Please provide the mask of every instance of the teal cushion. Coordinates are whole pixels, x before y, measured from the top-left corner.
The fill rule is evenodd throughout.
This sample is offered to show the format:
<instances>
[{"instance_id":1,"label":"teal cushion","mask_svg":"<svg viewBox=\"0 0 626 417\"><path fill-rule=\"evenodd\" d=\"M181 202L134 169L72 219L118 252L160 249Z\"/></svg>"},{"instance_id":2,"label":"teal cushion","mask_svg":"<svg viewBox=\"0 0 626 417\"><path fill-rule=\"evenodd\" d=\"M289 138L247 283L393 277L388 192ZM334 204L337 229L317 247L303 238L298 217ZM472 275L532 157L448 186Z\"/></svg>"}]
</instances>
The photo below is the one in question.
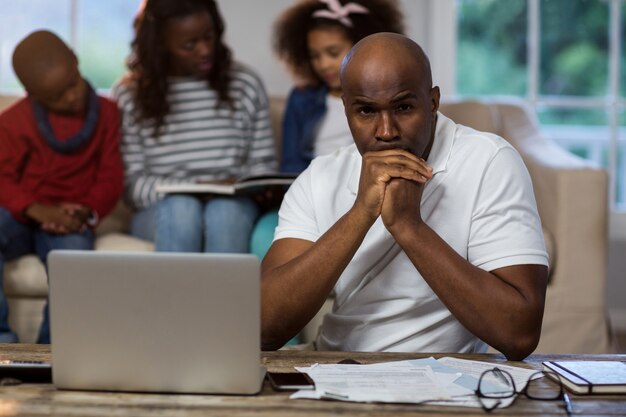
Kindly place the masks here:
<instances>
[{"instance_id":1,"label":"teal cushion","mask_svg":"<svg viewBox=\"0 0 626 417\"><path fill-rule=\"evenodd\" d=\"M257 222L252 233L250 241L250 252L262 260L269 249L273 240L274 235L274 231L278 223L278 211L274 210L263 215Z\"/></svg>"}]
</instances>

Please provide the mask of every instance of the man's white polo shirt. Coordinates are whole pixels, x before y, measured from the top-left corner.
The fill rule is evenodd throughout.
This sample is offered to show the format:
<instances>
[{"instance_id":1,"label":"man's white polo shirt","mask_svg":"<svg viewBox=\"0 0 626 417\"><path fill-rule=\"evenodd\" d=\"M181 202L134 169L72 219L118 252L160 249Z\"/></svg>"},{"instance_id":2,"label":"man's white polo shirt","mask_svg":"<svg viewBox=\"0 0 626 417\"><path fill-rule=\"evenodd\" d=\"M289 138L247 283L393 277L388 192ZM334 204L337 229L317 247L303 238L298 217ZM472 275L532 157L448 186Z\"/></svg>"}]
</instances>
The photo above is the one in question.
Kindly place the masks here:
<instances>
[{"instance_id":1,"label":"man's white polo shirt","mask_svg":"<svg viewBox=\"0 0 626 417\"><path fill-rule=\"evenodd\" d=\"M423 220L459 254L474 265L488 271L507 266L523 264L549 265L530 178L519 154L501 137L460 126L439 113L434 144L427 162L433 167L434 175L423 191L421 210ZM379 218L369 231L360 247L334 287L335 304L331 313L326 316L317 340L319 350L436 352L481 352L487 346L462 326L439 299L396 243ZM353 206L358 188L361 158L354 144L326 156L316 158L291 186L281 206L275 239L296 238L315 242ZM317 279L311 275L305 279Z\"/></svg>"}]
</instances>

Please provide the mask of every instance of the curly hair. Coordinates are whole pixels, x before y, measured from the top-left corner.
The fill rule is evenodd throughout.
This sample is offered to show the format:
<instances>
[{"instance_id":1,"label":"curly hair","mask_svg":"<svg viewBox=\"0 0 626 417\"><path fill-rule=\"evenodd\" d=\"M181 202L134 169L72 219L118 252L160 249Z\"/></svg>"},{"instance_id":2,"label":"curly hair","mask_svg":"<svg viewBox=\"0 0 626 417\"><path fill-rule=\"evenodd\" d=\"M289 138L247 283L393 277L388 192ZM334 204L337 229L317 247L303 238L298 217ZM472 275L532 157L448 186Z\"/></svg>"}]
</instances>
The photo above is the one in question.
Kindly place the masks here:
<instances>
[{"instance_id":1,"label":"curly hair","mask_svg":"<svg viewBox=\"0 0 626 417\"><path fill-rule=\"evenodd\" d=\"M403 14L396 0L339 0L341 4L354 3L361 5L368 9L369 13L353 13L349 15L352 25L351 27L346 26L337 20L313 16L315 11L327 9L327 5L319 0L305 0L299 2L282 13L274 24L273 48L280 59L284 61L295 76L309 85L314 86L324 83L315 73L311 65L308 51L307 38L308 33L314 29L333 28L340 28L351 41L355 44L366 36L379 32L391 32L404 34Z\"/></svg>"},{"instance_id":2,"label":"curly hair","mask_svg":"<svg viewBox=\"0 0 626 417\"><path fill-rule=\"evenodd\" d=\"M223 43L224 22L214 0L147 0L134 21L135 37L131 44L132 52L128 60L128 67L131 72L131 79L136 83L136 93L135 98L138 112L136 116L141 120L154 120L157 131L163 125L165 117L169 111L169 104L166 99L168 90L167 73L169 66L169 56L163 39L165 26L168 19L184 17L200 12L208 11L214 25L215 39L214 66L207 76L208 85L218 93L219 101L232 105L229 89L231 78L230 70L232 63L232 57L230 49Z\"/></svg>"}]
</instances>

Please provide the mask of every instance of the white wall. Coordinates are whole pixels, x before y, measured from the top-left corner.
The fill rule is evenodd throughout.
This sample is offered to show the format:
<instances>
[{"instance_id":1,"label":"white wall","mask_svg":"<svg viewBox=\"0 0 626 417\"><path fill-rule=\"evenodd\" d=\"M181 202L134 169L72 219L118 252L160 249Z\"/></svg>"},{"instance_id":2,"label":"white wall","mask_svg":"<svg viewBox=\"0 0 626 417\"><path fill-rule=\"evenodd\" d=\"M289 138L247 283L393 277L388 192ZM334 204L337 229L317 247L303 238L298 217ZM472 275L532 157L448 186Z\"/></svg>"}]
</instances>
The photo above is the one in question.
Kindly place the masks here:
<instances>
[{"instance_id":1,"label":"white wall","mask_svg":"<svg viewBox=\"0 0 626 417\"><path fill-rule=\"evenodd\" d=\"M269 94L285 94L290 87L290 81L288 73L276 59L271 47L271 38L272 24L281 11L293 4L293 0L221 0L219 4L226 26L226 43L231 47L236 59L254 68L264 81Z\"/></svg>"}]
</instances>

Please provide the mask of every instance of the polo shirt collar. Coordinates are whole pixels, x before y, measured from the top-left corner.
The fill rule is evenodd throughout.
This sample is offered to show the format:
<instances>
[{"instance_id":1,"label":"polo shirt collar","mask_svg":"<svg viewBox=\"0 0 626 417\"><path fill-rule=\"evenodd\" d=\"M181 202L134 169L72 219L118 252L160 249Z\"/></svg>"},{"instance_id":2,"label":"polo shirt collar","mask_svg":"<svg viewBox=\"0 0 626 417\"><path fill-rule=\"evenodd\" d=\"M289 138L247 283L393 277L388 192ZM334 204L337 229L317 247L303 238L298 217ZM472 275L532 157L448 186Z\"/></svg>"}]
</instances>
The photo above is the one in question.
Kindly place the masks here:
<instances>
[{"instance_id":1,"label":"polo shirt collar","mask_svg":"<svg viewBox=\"0 0 626 417\"><path fill-rule=\"evenodd\" d=\"M438 111L434 142L429 156L427 162L433 169L433 175L445 171L452 151L456 129L456 124L450 119Z\"/></svg>"},{"instance_id":2,"label":"polo shirt collar","mask_svg":"<svg viewBox=\"0 0 626 417\"><path fill-rule=\"evenodd\" d=\"M438 111L437 119L434 142L427 162L433 169L433 176L440 172L445 172L452 150L456 129L456 124L450 119ZM348 181L348 187L351 192L356 195L358 191L358 186L360 177L361 163L361 155L353 144L353 156L359 160L353 164L353 170Z\"/></svg>"}]
</instances>

